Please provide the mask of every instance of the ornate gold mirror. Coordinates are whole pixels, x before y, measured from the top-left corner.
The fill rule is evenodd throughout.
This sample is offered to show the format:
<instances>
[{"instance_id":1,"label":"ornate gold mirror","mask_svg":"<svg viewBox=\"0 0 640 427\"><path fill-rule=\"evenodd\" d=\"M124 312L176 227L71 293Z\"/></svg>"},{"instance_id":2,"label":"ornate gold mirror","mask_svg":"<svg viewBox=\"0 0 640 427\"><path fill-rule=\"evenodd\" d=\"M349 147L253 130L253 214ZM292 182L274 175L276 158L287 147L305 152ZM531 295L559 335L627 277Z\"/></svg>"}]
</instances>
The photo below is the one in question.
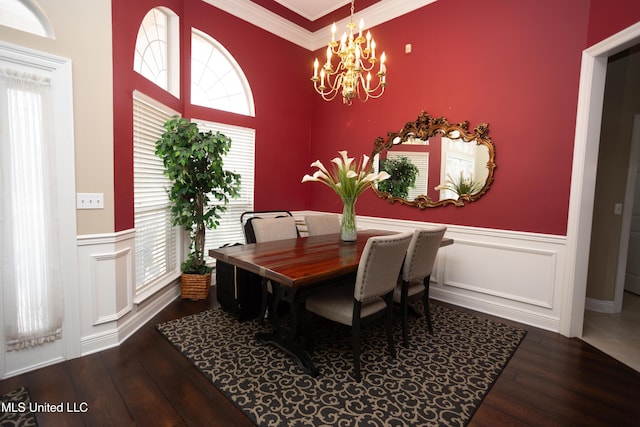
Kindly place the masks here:
<instances>
[{"instance_id":1,"label":"ornate gold mirror","mask_svg":"<svg viewBox=\"0 0 640 427\"><path fill-rule=\"evenodd\" d=\"M398 202L407 205L423 208L449 205L462 206L467 202L475 201L485 194L493 180L495 166L495 148L488 134L488 123L481 123L471 133L468 129L468 122L450 124L445 117L434 118L422 111L415 121L407 122L399 132L388 132L386 140L381 137L376 139L372 157L375 171L385 170L392 176L388 180L380 182L374 189L378 196L392 203Z\"/></svg>"}]
</instances>

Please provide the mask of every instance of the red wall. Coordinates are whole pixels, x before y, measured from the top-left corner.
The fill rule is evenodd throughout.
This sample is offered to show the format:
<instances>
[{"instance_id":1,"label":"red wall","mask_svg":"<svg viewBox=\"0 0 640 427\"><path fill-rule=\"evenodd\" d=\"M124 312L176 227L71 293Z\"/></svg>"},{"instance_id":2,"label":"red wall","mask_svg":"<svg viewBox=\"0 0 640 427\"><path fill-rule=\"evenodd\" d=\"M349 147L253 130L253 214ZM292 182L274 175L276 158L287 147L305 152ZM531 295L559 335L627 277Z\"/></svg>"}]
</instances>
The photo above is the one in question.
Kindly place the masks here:
<instances>
[{"instance_id":1,"label":"red wall","mask_svg":"<svg viewBox=\"0 0 640 427\"><path fill-rule=\"evenodd\" d=\"M308 209L340 212L340 201L328 188L316 183L299 183L303 175L313 171L308 165L317 158L326 163L344 148L352 155L371 154L375 138L402 127L406 121L414 120L422 109L434 116L446 116L451 122L470 121L470 128L487 121L496 149L495 183L483 198L460 209L452 206L424 210L386 203L370 191L362 195L356 207L357 214L562 235L566 233L581 54L585 48L640 20L640 2L629 0L595 0L538 0L534 1L490 0L441 0L372 29L380 50L387 51L389 88L381 99L347 106L337 100L328 104L314 93L309 79L313 57L324 55L324 48L314 54L204 3L184 0L140 1L113 0L114 43L114 75L116 231L133 228L132 145L132 89L137 88L168 103L186 115L256 128L256 209ZM170 6L181 18L183 42L188 44L191 25L210 34L231 52L248 77L256 101L256 118L251 118L189 106L187 99L175 100L133 72L133 50L138 27L146 11L158 5ZM185 50L183 72L188 74L189 52ZM404 46L411 42L414 52L404 55Z\"/></svg>"},{"instance_id":2,"label":"red wall","mask_svg":"<svg viewBox=\"0 0 640 427\"><path fill-rule=\"evenodd\" d=\"M357 214L484 227L561 234L566 233L572 155L581 54L586 42L589 2L585 0L515 2L508 0L447 0L437 2L375 28L373 32L380 49L386 51L388 59L388 89L381 99L346 107L337 102L329 104L314 98L312 128L323 130L312 134L312 158L330 159L335 151L346 148L353 154L370 153L376 136L385 136L387 131L400 129L406 121L414 120L422 109L434 116L445 116L451 122L469 121L471 129L481 122L488 122L491 136L495 144L497 165L494 184L483 198L462 208L450 206L424 210L389 204L369 193L358 201ZM311 209L321 209L331 206L337 211L334 194L319 186L310 189ZM406 43L412 43L412 53L405 56L404 49Z\"/></svg>"},{"instance_id":3,"label":"red wall","mask_svg":"<svg viewBox=\"0 0 640 427\"><path fill-rule=\"evenodd\" d=\"M626 28L636 23L640 20L640 1L636 0L591 0L590 15L590 22L587 41L589 46L593 45Z\"/></svg>"},{"instance_id":4,"label":"red wall","mask_svg":"<svg viewBox=\"0 0 640 427\"><path fill-rule=\"evenodd\" d=\"M133 2L126 0L113 0L113 9L115 177L115 231L133 228L132 93L135 88L181 112L185 116L256 128L256 173L255 206L259 209L279 209L283 207L293 210L306 209L305 188L297 184L306 171L305 167L309 149L310 92L305 64L308 60L308 51L200 1L166 0L140 0ZM145 14L152 8L162 5L173 10L180 17L182 54L182 76L190 76L190 30L194 27L209 34L227 49L243 69L253 92L256 114L255 118L189 105L189 78L184 79L181 99L174 98L133 71L134 48L138 29Z\"/></svg>"}]
</instances>

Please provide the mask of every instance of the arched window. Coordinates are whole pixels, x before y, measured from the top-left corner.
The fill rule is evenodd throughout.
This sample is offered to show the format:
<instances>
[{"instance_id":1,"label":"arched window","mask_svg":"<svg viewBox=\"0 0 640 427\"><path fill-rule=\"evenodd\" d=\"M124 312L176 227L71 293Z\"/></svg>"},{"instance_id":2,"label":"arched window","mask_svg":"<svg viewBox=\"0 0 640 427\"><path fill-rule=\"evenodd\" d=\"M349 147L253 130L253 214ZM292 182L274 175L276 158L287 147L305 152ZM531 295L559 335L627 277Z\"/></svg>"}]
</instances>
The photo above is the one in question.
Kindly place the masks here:
<instances>
[{"instance_id":1,"label":"arched window","mask_svg":"<svg viewBox=\"0 0 640 427\"><path fill-rule=\"evenodd\" d=\"M53 30L41 7L33 0L0 0L0 25L2 25L41 36L50 38L54 38Z\"/></svg>"},{"instance_id":2,"label":"arched window","mask_svg":"<svg viewBox=\"0 0 640 427\"><path fill-rule=\"evenodd\" d=\"M191 61L191 104L232 112L255 117L255 111L252 94L247 80L242 70L235 60L225 48L208 35L192 28Z\"/></svg>"},{"instance_id":3,"label":"arched window","mask_svg":"<svg viewBox=\"0 0 640 427\"><path fill-rule=\"evenodd\" d=\"M150 10L145 16L141 24L137 35L134 60L134 70L153 82L160 87L179 97L179 24L177 15L167 8L158 7Z\"/></svg>"}]
</instances>

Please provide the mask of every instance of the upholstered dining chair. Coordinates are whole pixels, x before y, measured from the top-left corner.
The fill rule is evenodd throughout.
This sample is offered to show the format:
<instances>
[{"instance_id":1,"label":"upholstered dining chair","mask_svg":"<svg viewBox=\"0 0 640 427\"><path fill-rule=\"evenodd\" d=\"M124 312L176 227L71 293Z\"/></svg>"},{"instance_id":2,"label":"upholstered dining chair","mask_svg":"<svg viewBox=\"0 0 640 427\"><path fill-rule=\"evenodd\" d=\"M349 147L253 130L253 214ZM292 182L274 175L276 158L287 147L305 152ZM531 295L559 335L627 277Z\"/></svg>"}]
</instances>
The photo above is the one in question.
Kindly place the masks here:
<instances>
[{"instance_id":1,"label":"upholstered dining chair","mask_svg":"<svg viewBox=\"0 0 640 427\"><path fill-rule=\"evenodd\" d=\"M408 335L408 325L409 303L422 296L424 311L429 333L433 334L433 329L429 305L429 283L438 250L447 228L443 226L436 226L432 228L415 230L412 237L401 272L401 280L399 285L395 288L393 296L394 302L399 304L401 309L401 319L404 344L407 348L409 344Z\"/></svg>"},{"instance_id":2,"label":"upholstered dining chair","mask_svg":"<svg viewBox=\"0 0 640 427\"><path fill-rule=\"evenodd\" d=\"M256 243L279 240L298 238L298 232L295 220L292 216L283 216L285 217L265 218L254 218L252 221L253 232L255 235ZM272 292L272 286L269 281L262 286L262 298L259 319L262 322L267 314L267 310Z\"/></svg>"},{"instance_id":3,"label":"upholstered dining chair","mask_svg":"<svg viewBox=\"0 0 640 427\"><path fill-rule=\"evenodd\" d=\"M360 351L361 325L377 320L384 316L388 345L388 350L391 356L395 359L395 352L392 327L393 291L396 286L404 258L412 236L410 232L384 236L378 236L370 238L365 245L358 267L355 280L355 286L351 284L327 287L309 295L305 302L305 309L314 315L322 317L351 327L354 374L356 381L361 382ZM312 332L311 336L316 335Z\"/></svg>"},{"instance_id":4,"label":"upholstered dining chair","mask_svg":"<svg viewBox=\"0 0 640 427\"><path fill-rule=\"evenodd\" d=\"M340 220L338 215L334 214L317 214L315 215L309 215L305 216L305 223L306 223L309 236L328 234L340 233Z\"/></svg>"}]
</instances>

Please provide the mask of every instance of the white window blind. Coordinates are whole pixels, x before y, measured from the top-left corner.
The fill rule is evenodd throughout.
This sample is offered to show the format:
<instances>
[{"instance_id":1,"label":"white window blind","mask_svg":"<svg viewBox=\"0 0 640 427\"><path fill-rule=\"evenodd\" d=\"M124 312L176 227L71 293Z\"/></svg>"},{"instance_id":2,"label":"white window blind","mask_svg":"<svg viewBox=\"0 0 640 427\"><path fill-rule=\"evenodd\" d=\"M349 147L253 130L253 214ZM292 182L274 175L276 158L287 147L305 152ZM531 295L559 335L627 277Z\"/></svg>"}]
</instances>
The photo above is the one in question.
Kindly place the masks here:
<instances>
[{"instance_id":1,"label":"white window blind","mask_svg":"<svg viewBox=\"0 0 640 427\"><path fill-rule=\"evenodd\" d=\"M164 286L179 274L179 255L177 250L178 228L171 225L169 201L166 190L170 185L170 181L163 174L164 167L161 159L155 155L155 144L165 130L164 126L165 120L178 113L151 100L140 93L134 92L134 211L136 238L136 291L147 287Z\"/></svg>"},{"instance_id":2,"label":"white window blind","mask_svg":"<svg viewBox=\"0 0 640 427\"><path fill-rule=\"evenodd\" d=\"M254 129L239 127L226 124L208 122L199 120L195 120L202 131L210 130L214 132L219 131L231 139L232 141L230 150L224 160L224 169L241 174L241 183L240 196L235 199L230 199L226 211L222 213L219 226L215 230L207 229L205 245L205 254L209 253L207 249L217 248L225 244L245 243L244 235L240 222L240 217L243 212L253 210L254 190L254 159L255 133Z\"/></svg>"}]
</instances>

